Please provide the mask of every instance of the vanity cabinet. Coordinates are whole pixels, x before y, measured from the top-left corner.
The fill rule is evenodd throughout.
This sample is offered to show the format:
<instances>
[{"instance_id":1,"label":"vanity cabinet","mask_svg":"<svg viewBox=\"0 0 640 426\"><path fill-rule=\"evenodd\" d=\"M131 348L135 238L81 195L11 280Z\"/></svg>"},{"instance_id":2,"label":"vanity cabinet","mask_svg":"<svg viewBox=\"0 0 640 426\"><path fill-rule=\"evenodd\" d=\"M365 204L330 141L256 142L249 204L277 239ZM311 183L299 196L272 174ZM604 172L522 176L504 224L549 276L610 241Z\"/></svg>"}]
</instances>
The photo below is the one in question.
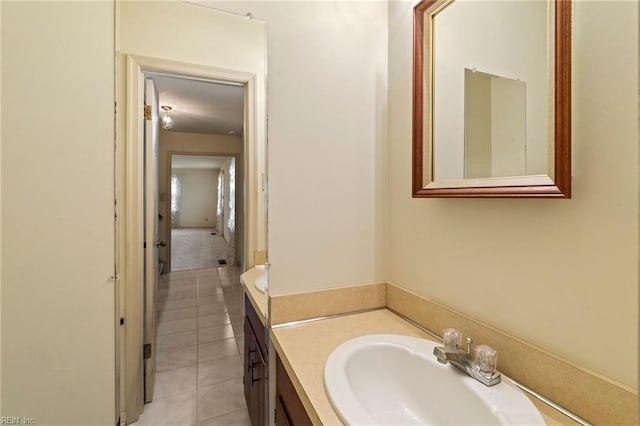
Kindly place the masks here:
<instances>
[{"instance_id":1,"label":"vanity cabinet","mask_svg":"<svg viewBox=\"0 0 640 426\"><path fill-rule=\"evenodd\" d=\"M244 348L244 374L243 381L245 398L252 426L263 426L268 424L266 415L267 409L268 373L268 354L265 339L265 327L259 319L253 306L245 294Z\"/></svg>"},{"instance_id":2,"label":"vanity cabinet","mask_svg":"<svg viewBox=\"0 0 640 426\"><path fill-rule=\"evenodd\" d=\"M313 425L286 371L279 356L276 361L276 395L275 422L276 426L302 426Z\"/></svg>"}]
</instances>

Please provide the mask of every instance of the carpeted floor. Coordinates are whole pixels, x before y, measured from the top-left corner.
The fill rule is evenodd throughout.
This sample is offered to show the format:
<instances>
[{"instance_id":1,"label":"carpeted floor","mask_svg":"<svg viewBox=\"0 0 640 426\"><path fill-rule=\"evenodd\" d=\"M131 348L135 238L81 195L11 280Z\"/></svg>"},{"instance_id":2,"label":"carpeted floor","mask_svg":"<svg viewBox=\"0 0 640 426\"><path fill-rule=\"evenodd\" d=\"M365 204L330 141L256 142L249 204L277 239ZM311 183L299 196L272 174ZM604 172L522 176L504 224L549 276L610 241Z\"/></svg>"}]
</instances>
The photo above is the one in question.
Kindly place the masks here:
<instances>
[{"instance_id":1,"label":"carpeted floor","mask_svg":"<svg viewBox=\"0 0 640 426\"><path fill-rule=\"evenodd\" d=\"M216 232L214 228L183 228L181 229L172 229L171 252L171 272L216 267L220 266L219 260L224 260L229 264L233 263L229 245L221 235L211 235Z\"/></svg>"}]
</instances>

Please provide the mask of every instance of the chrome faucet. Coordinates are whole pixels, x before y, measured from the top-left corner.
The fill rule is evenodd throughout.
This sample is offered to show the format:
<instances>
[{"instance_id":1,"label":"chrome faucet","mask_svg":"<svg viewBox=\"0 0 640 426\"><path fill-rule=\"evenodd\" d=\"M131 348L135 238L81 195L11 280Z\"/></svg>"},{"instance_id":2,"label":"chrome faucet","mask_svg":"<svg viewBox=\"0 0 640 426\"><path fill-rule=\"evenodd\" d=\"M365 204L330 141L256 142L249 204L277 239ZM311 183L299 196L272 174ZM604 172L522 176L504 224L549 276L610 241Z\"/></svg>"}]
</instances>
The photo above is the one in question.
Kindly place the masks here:
<instances>
[{"instance_id":1,"label":"chrome faucet","mask_svg":"<svg viewBox=\"0 0 640 426\"><path fill-rule=\"evenodd\" d=\"M433 351L438 361L443 364L451 364L475 379L487 386L492 386L501 382L501 374L495 369L497 358L497 351L485 345L477 346L475 353L475 359L471 353L471 346L474 340L470 337L466 337L467 350L460 349L461 333L454 329L446 329L443 334L444 346L436 346Z\"/></svg>"}]
</instances>

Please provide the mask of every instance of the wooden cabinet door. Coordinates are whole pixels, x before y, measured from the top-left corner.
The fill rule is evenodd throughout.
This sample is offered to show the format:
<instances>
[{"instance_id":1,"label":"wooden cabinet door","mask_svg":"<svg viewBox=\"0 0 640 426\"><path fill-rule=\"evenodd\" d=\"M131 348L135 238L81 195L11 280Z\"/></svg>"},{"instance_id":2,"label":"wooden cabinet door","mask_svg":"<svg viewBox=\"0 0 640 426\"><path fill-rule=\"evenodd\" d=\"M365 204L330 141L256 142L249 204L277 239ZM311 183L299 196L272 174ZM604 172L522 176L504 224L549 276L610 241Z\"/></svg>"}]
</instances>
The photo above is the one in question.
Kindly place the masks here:
<instances>
[{"instance_id":1,"label":"wooden cabinet door","mask_svg":"<svg viewBox=\"0 0 640 426\"><path fill-rule=\"evenodd\" d=\"M251 420L254 416L253 412L254 410L252 405L254 398L252 397L251 372L252 356L257 347L251 328L247 319L245 317L244 330L244 347L243 382L245 399Z\"/></svg>"},{"instance_id":2,"label":"wooden cabinet door","mask_svg":"<svg viewBox=\"0 0 640 426\"><path fill-rule=\"evenodd\" d=\"M281 396L277 394L276 401L275 418L275 422L276 426L292 426L292 425L289 419Z\"/></svg>"},{"instance_id":3,"label":"wooden cabinet door","mask_svg":"<svg viewBox=\"0 0 640 426\"><path fill-rule=\"evenodd\" d=\"M281 361L278 355L276 365L276 411L275 416L276 422L276 426L303 426L312 425L312 423Z\"/></svg>"},{"instance_id":4,"label":"wooden cabinet door","mask_svg":"<svg viewBox=\"0 0 640 426\"><path fill-rule=\"evenodd\" d=\"M254 362L254 366L252 383L253 387L253 398L255 402L255 418L256 420L253 424L253 426L263 426L267 425L266 418L266 405L267 401L266 394L266 375L267 369L264 360L259 355L260 353L258 348L258 354L257 358Z\"/></svg>"},{"instance_id":5,"label":"wooden cabinet door","mask_svg":"<svg viewBox=\"0 0 640 426\"><path fill-rule=\"evenodd\" d=\"M264 357L261 352L253 329L248 319L246 317L244 328L245 332L244 377L243 381L245 398L252 426L262 426L266 425L266 389L267 369Z\"/></svg>"}]
</instances>

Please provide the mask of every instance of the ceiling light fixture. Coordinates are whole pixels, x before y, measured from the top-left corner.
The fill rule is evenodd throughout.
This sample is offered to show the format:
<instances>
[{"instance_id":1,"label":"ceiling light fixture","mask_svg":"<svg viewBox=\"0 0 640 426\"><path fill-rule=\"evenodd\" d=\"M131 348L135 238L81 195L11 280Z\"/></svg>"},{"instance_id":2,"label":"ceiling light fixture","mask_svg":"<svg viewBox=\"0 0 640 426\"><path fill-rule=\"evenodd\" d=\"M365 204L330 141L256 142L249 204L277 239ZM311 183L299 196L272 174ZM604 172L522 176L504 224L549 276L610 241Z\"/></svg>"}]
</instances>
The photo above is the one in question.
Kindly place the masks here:
<instances>
[{"instance_id":1,"label":"ceiling light fixture","mask_svg":"<svg viewBox=\"0 0 640 426\"><path fill-rule=\"evenodd\" d=\"M169 117L169 113L172 109L172 107L165 105L161 106L161 108L163 111L162 117L161 117L163 129L168 130L172 128L172 120L170 116Z\"/></svg>"}]
</instances>

